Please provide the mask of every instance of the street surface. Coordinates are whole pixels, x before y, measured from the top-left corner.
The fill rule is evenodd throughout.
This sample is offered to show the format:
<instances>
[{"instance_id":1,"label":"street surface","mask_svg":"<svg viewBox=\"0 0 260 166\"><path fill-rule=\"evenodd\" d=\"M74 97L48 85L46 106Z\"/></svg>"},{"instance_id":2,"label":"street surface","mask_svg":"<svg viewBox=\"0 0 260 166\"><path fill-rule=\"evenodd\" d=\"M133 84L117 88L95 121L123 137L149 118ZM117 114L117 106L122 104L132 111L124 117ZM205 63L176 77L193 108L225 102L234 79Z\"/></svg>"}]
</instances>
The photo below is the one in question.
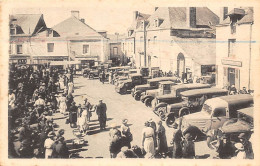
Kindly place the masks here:
<instances>
[{"instance_id":1,"label":"street surface","mask_svg":"<svg viewBox=\"0 0 260 166\"><path fill-rule=\"evenodd\" d=\"M151 110L151 108L147 108L143 103L139 101L135 101L133 97L129 94L121 95L115 92L114 85L108 84L109 83L102 84L98 79L92 80L79 76L74 79L74 83L75 89L73 94L76 105L83 104L84 99L87 97L91 104L98 104L99 99L103 99L103 101L107 106L107 126L105 131L100 131L96 113L93 113L90 124L90 130L88 131L88 135L84 136L84 139L88 141L88 144L82 147L78 148L73 148L69 151L78 153L79 157L90 158L109 158L109 132L111 124L115 123L119 128L121 125L121 123L124 118L128 119L128 124L130 125L130 129L133 135L133 140L131 143L132 146L137 145L141 148L141 138L142 130L144 127L144 122L152 118L156 123L159 119ZM56 124L61 128L65 129L65 139L70 146L72 140L77 138L73 133L73 128L70 128L70 125L65 123L66 118L61 113L56 113L53 117ZM207 146L205 141L195 143L196 155L201 156L209 154L210 150ZM166 130L166 134L168 146L171 147L170 142L172 138L173 129L167 127L165 123L163 123Z\"/></svg>"}]
</instances>

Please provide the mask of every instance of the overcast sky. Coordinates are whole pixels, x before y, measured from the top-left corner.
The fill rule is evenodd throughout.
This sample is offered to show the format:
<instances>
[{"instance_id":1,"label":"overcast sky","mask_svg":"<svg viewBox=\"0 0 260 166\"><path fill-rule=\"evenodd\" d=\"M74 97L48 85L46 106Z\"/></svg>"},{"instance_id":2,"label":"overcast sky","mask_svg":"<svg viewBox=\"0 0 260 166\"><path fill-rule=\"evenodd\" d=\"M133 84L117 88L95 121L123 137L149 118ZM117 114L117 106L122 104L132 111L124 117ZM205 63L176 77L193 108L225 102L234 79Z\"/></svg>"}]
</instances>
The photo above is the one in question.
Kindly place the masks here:
<instances>
[{"instance_id":1,"label":"overcast sky","mask_svg":"<svg viewBox=\"0 0 260 166\"><path fill-rule=\"evenodd\" d=\"M117 7L111 8L113 7L107 7L105 8L101 6L78 8L20 8L12 9L10 14L40 14L40 13L44 15L44 19L48 27L52 27L57 24L71 16L71 10L78 10L80 13L80 18L84 18L86 23L87 24L96 30L106 30L109 34L117 32L121 34L126 32L127 28L131 25L133 18L133 11L139 11L143 13L152 14L154 10L154 7L148 4L146 7L132 7L127 6L118 8ZM209 7L215 14L219 15L220 9L219 7L215 8L213 7Z\"/></svg>"}]
</instances>

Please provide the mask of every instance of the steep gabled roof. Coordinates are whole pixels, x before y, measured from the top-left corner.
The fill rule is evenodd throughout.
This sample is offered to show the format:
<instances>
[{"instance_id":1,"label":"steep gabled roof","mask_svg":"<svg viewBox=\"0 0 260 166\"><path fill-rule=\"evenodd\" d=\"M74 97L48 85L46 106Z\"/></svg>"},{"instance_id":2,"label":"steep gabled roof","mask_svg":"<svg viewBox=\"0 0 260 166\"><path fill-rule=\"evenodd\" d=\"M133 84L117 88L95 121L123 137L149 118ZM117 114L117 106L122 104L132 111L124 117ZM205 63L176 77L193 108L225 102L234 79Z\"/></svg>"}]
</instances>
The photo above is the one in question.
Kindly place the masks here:
<instances>
[{"instance_id":1,"label":"steep gabled roof","mask_svg":"<svg viewBox=\"0 0 260 166\"><path fill-rule=\"evenodd\" d=\"M87 36L95 36L104 37L98 33L98 32L88 25L84 23L75 17L73 16L72 16L58 24L51 28L56 31L60 34L61 37L75 37L82 36L80 37Z\"/></svg>"},{"instance_id":2,"label":"steep gabled roof","mask_svg":"<svg viewBox=\"0 0 260 166\"><path fill-rule=\"evenodd\" d=\"M10 16L10 21L11 25L12 23L17 25L21 28L25 35L30 35L36 33L37 26L39 22L42 18L43 21L43 14L15 14ZM44 24L44 28L46 28L45 22Z\"/></svg>"},{"instance_id":3,"label":"steep gabled roof","mask_svg":"<svg viewBox=\"0 0 260 166\"><path fill-rule=\"evenodd\" d=\"M142 21L145 20L149 20L147 19L151 16L148 14L146 14L138 12L138 14L136 20L133 21L132 24L129 29L135 30L141 27Z\"/></svg>"},{"instance_id":4,"label":"steep gabled roof","mask_svg":"<svg viewBox=\"0 0 260 166\"><path fill-rule=\"evenodd\" d=\"M186 13L187 8L185 7L159 7L148 20L149 20L151 26L154 20L154 19L158 18L162 20L162 22L159 26L159 28L164 28L171 29L169 28L180 29L187 29L191 28L187 26L187 21L186 23L187 15L186 17L187 11ZM208 26L210 21L211 25L217 25L219 22L219 17L206 7L196 7L196 25L201 25ZM150 26L151 29L154 27Z\"/></svg>"}]
</instances>

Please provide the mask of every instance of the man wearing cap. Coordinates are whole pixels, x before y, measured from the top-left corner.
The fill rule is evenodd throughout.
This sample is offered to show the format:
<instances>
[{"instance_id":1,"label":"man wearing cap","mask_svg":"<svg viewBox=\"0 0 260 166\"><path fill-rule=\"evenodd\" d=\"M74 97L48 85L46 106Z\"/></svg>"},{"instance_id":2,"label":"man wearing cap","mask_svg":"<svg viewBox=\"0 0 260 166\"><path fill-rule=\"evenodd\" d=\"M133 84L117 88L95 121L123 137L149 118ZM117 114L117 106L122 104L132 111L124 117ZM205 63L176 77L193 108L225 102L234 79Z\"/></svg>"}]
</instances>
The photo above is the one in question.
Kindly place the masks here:
<instances>
[{"instance_id":1,"label":"man wearing cap","mask_svg":"<svg viewBox=\"0 0 260 166\"><path fill-rule=\"evenodd\" d=\"M190 133L186 133L184 136L184 140L182 142L182 157L185 158L191 159L195 157L195 149L194 142L192 140L192 135L191 137Z\"/></svg>"},{"instance_id":2,"label":"man wearing cap","mask_svg":"<svg viewBox=\"0 0 260 166\"><path fill-rule=\"evenodd\" d=\"M98 118L100 125L100 130L105 130L107 117L106 113L107 109L105 102L104 104L101 98L99 101L99 103L96 108L96 112L98 116Z\"/></svg>"}]
</instances>

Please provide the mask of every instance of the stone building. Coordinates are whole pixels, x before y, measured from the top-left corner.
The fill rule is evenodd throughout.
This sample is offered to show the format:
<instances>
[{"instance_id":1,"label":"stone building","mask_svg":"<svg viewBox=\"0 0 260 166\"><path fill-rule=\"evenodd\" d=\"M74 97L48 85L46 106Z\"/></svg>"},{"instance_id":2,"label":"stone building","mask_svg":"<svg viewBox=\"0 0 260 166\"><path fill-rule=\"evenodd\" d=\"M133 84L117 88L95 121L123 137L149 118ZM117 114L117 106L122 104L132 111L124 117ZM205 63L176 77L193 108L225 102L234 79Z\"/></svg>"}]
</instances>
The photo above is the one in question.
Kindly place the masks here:
<instances>
[{"instance_id":1,"label":"stone building","mask_svg":"<svg viewBox=\"0 0 260 166\"><path fill-rule=\"evenodd\" d=\"M234 8L230 10L226 7L221 9L221 20L220 24L216 28L217 51L216 54L217 76L216 84L220 87L229 86L234 85L239 90L245 87L248 89L254 89L254 68L256 60L259 54L259 49L256 44L256 28L254 22L254 12L253 8Z\"/></svg>"},{"instance_id":2,"label":"stone building","mask_svg":"<svg viewBox=\"0 0 260 166\"><path fill-rule=\"evenodd\" d=\"M32 37L36 36L37 34L42 32L46 30L47 28L42 14L16 14L14 15L10 15L9 18L10 37L9 46L9 63L12 64L31 64L32 62L32 57L33 51L31 47L32 43L31 44Z\"/></svg>"}]
</instances>

